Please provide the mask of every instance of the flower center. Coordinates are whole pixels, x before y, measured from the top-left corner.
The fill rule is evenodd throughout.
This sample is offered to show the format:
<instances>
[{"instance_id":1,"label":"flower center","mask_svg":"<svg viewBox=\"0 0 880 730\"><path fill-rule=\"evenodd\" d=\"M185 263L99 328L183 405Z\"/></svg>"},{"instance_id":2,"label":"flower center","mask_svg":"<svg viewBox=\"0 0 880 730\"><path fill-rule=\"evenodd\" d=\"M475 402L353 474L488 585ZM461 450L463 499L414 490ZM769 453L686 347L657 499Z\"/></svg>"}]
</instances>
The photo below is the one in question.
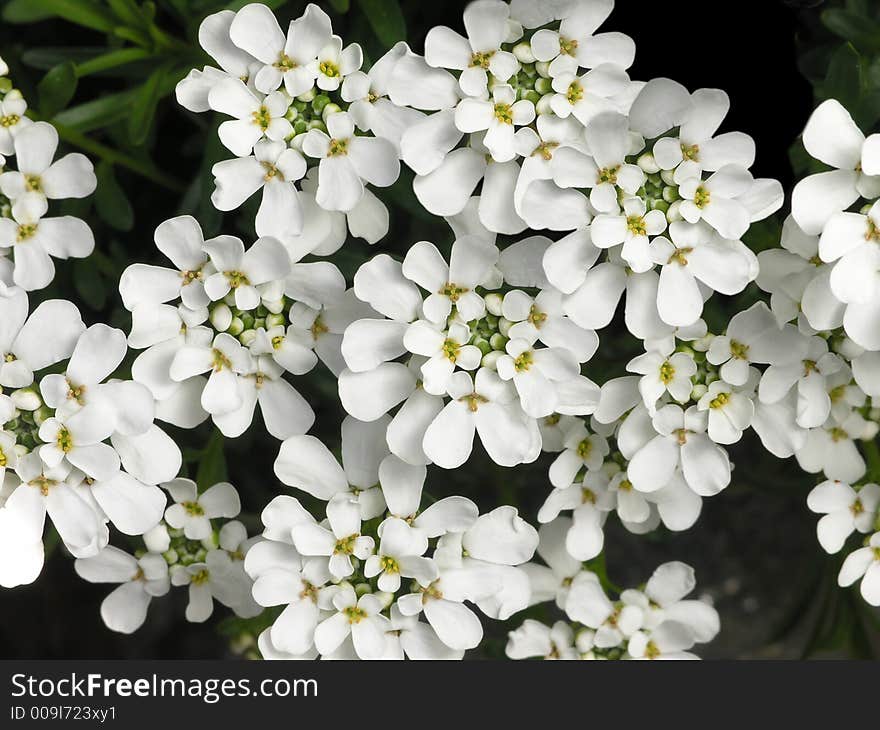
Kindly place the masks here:
<instances>
[{"instance_id":1,"label":"flower center","mask_svg":"<svg viewBox=\"0 0 880 730\"><path fill-rule=\"evenodd\" d=\"M620 165L616 166L600 169L597 176L598 183L606 183L617 184L617 175L620 169Z\"/></svg>"},{"instance_id":2,"label":"flower center","mask_svg":"<svg viewBox=\"0 0 880 730\"><path fill-rule=\"evenodd\" d=\"M367 617L366 611L355 606L351 606L343 609L343 614L347 617L350 624L357 624Z\"/></svg>"},{"instance_id":3,"label":"flower center","mask_svg":"<svg viewBox=\"0 0 880 730\"><path fill-rule=\"evenodd\" d=\"M34 236L36 233L38 227L36 223L31 223L27 224L22 224L18 226L16 238L16 242L22 242Z\"/></svg>"},{"instance_id":4,"label":"flower center","mask_svg":"<svg viewBox=\"0 0 880 730\"><path fill-rule=\"evenodd\" d=\"M682 155L685 160L692 161L698 161L700 148L698 144L688 145L681 143L681 149Z\"/></svg>"},{"instance_id":5,"label":"flower center","mask_svg":"<svg viewBox=\"0 0 880 730\"><path fill-rule=\"evenodd\" d=\"M20 116L15 114L11 114L0 117L0 127L4 127L7 128L18 124L20 120Z\"/></svg>"},{"instance_id":6,"label":"flower center","mask_svg":"<svg viewBox=\"0 0 880 730\"><path fill-rule=\"evenodd\" d=\"M263 132L267 130L271 122L270 112L265 105L261 105L260 108L252 113L253 123L260 127Z\"/></svg>"},{"instance_id":7,"label":"flower center","mask_svg":"<svg viewBox=\"0 0 880 730\"><path fill-rule=\"evenodd\" d=\"M322 321L320 317L317 317L314 321L309 330L315 340L317 340L320 335L327 333L329 329Z\"/></svg>"},{"instance_id":8,"label":"flower center","mask_svg":"<svg viewBox=\"0 0 880 730\"><path fill-rule=\"evenodd\" d=\"M528 371L533 363L533 356L531 350L527 350L518 355L514 360L514 369L518 372L523 372Z\"/></svg>"},{"instance_id":9,"label":"flower center","mask_svg":"<svg viewBox=\"0 0 880 730\"><path fill-rule=\"evenodd\" d=\"M345 139L338 139L334 138L330 140L328 151L328 157L342 156L347 154L347 147L348 141Z\"/></svg>"},{"instance_id":10,"label":"flower center","mask_svg":"<svg viewBox=\"0 0 880 730\"><path fill-rule=\"evenodd\" d=\"M224 275L227 279L230 288L235 289L239 288L241 286L246 286L250 284L248 277L243 272L237 271L224 271Z\"/></svg>"},{"instance_id":11,"label":"flower center","mask_svg":"<svg viewBox=\"0 0 880 730\"><path fill-rule=\"evenodd\" d=\"M441 348L444 356L453 363L455 363L460 351L460 344L452 339L447 338L444 342Z\"/></svg>"},{"instance_id":12,"label":"flower center","mask_svg":"<svg viewBox=\"0 0 880 730\"><path fill-rule=\"evenodd\" d=\"M511 105L502 103L496 103L494 107L494 114L496 119L503 124L512 125L513 123L513 113Z\"/></svg>"},{"instance_id":13,"label":"flower center","mask_svg":"<svg viewBox=\"0 0 880 730\"><path fill-rule=\"evenodd\" d=\"M581 492L582 504L595 504L596 500L596 495L590 488L586 487L582 487Z\"/></svg>"},{"instance_id":14,"label":"flower center","mask_svg":"<svg viewBox=\"0 0 880 730\"><path fill-rule=\"evenodd\" d=\"M470 290L464 287L460 287L452 282L448 282L439 290L438 294L448 297L453 303L457 302L460 298L462 294L466 293Z\"/></svg>"},{"instance_id":15,"label":"flower center","mask_svg":"<svg viewBox=\"0 0 880 730\"><path fill-rule=\"evenodd\" d=\"M693 203L700 209L703 209L709 205L711 198L709 190L704 186L699 186L695 191Z\"/></svg>"},{"instance_id":16,"label":"flower center","mask_svg":"<svg viewBox=\"0 0 880 730\"><path fill-rule=\"evenodd\" d=\"M584 93L584 89L582 85L579 81L574 81L573 80L566 91L566 98L570 104L574 105L583 98Z\"/></svg>"},{"instance_id":17,"label":"flower center","mask_svg":"<svg viewBox=\"0 0 880 730\"><path fill-rule=\"evenodd\" d=\"M32 192L40 192L42 189L41 180L39 176L35 175L25 175L25 187L27 191Z\"/></svg>"},{"instance_id":18,"label":"flower center","mask_svg":"<svg viewBox=\"0 0 880 730\"><path fill-rule=\"evenodd\" d=\"M288 55L283 52L281 52L273 65L275 68L285 72L293 69L297 67L297 63L291 59Z\"/></svg>"},{"instance_id":19,"label":"flower center","mask_svg":"<svg viewBox=\"0 0 880 730\"><path fill-rule=\"evenodd\" d=\"M660 656L661 652L657 646L653 641L649 641L645 648L645 657L649 659L656 659Z\"/></svg>"},{"instance_id":20,"label":"flower center","mask_svg":"<svg viewBox=\"0 0 880 730\"><path fill-rule=\"evenodd\" d=\"M565 55L574 56L578 47L578 41L575 39L567 39L560 36L559 40L560 52L561 54Z\"/></svg>"},{"instance_id":21,"label":"flower center","mask_svg":"<svg viewBox=\"0 0 880 730\"><path fill-rule=\"evenodd\" d=\"M749 346L736 340L731 340L730 347L731 356L735 359L742 360L748 360Z\"/></svg>"},{"instance_id":22,"label":"flower center","mask_svg":"<svg viewBox=\"0 0 880 730\"><path fill-rule=\"evenodd\" d=\"M265 170L264 178L263 178L266 183L272 180L277 177L280 181L284 180L283 174L278 169L275 165L267 162L263 162L262 164Z\"/></svg>"},{"instance_id":23,"label":"flower center","mask_svg":"<svg viewBox=\"0 0 880 730\"><path fill-rule=\"evenodd\" d=\"M230 369L232 368L232 364L229 358L220 350L214 347L212 351L213 357L213 369L218 372L225 368Z\"/></svg>"},{"instance_id":24,"label":"flower center","mask_svg":"<svg viewBox=\"0 0 880 730\"><path fill-rule=\"evenodd\" d=\"M693 248L689 247L685 247L683 248L677 248L670 256L667 262L668 264L675 263L681 266L686 266L688 263L687 255L693 251Z\"/></svg>"},{"instance_id":25,"label":"flower center","mask_svg":"<svg viewBox=\"0 0 880 730\"><path fill-rule=\"evenodd\" d=\"M209 581L210 575L207 569L203 569L191 577L191 583L194 585L202 585Z\"/></svg>"},{"instance_id":26,"label":"flower center","mask_svg":"<svg viewBox=\"0 0 880 730\"><path fill-rule=\"evenodd\" d=\"M488 403L488 399L480 394L473 391L471 394L460 397L458 401L466 403L469 410L474 413L478 410L480 404Z\"/></svg>"},{"instance_id":27,"label":"flower center","mask_svg":"<svg viewBox=\"0 0 880 730\"><path fill-rule=\"evenodd\" d=\"M62 427L59 431L56 439L58 447L65 453L67 453L71 451L73 447L73 439L68 429Z\"/></svg>"},{"instance_id":28,"label":"flower center","mask_svg":"<svg viewBox=\"0 0 880 730\"><path fill-rule=\"evenodd\" d=\"M334 548L334 554L338 554L351 555L354 550L356 541L359 536L358 532L346 537L338 539Z\"/></svg>"},{"instance_id":29,"label":"flower center","mask_svg":"<svg viewBox=\"0 0 880 730\"><path fill-rule=\"evenodd\" d=\"M380 559L380 566L384 572L391 573L400 573L400 567L397 561L393 557L387 556L382 556Z\"/></svg>"},{"instance_id":30,"label":"flower center","mask_svg":"<svg viewBox=\"0 0 880 730\"><path fill-rule=\"evenodd\" d=\"M591 453L593 446L592 442L588 439L584 439L576 446L576 451L578 455L582 460L588 458Z\"/></svg>"},{"instance_id":31,"label":"flower center","mask_svg":"<svg viewBox=\"0 0 880 730\"><path fill-rule=\"evenodd\" d=\"M532 305L528 316L527 321L537 328L539 328L546 322L548 315L545 313L537 309L536 305Z\"/></svg>"},{"instance_id":32,"label":"flower center","mask_svg":"<svg viewBox=\"0 0 880 730\"><path fill-rule=\"evenodd\" d=\"M867 220L866 232L865 237L866 241L880 242L880 229L872 218L868 217Z\"/></svg>"},{"instance_id":33,"label":"flower center","mask_svg":"<svg viewBox=\"0 0 880 730\"><path fill-rule=\"evenodd\" d=\"M181 503L181 505L184 509L188 515L196 517L197 516L202 516L205 514L203 508L198 501L186 501Z\"/></svg>"},{"instance_id":34,"label":"flower center","mask_svg":"<svg viewBox=\"0 0 880 730\"><path fill-rule=\"evenodd\" d=\"M490 64L491 59L495 52L474 52L471 57L469 65L471 67L478 67L484 69L488 69Z\"/></svg>"},{"instance_id":35,"label":"flower center","mask_svg":"<svg viewBox=\"0 0 880 730\"><path fill-rule=\"evenodd\" d=\"M675 373L675 368L668 360L662 363L659 369L659 376L660 380L664 385L668 385L673 381Z\"/></svg>"},{"instance_id":36,"label":"flower center","mask_svg":"<svg viewBox=\"0 0 880 730\"><path fill-rule=\"evenodd\" d=\"M339 77L340 73L339 69L337 65L330 61L322 61L319 66L320 73L326 76L331 78L335 78Z\"/></svg>"},{"instance_id":37,"label":"flower center","mask_svg":"<svg viewBox=\"0 0 880 730\"><path fill-rule=\"evenodd\" d=\"M647 235L647 229L644 217L638 215L635 215L627 217L627 229L635 236L643 236Z\"/></svg>"},{"instance_id":38,"label":"flower center","mask_svg":"<svg viewBox=\"0 0 880 730\"><path fill-rule=\"evenodd\" d=\"M723 392L716 394L718 395L709 402L709 407L713 409L718 409L722 408L727 405L730 399L730 393Z\"/></svg>"},{"instance_id":39,"label":"flower center","mask_svg":"<svg viewBox=\"0 0 880 730\"><path fill-rule=\"evenodd\" d=\"M542 142L535 150L532 154L541 156L544 160L548 161L552 159L554 149L559 146L559 142Z\"/></svg>"}]
</instances>

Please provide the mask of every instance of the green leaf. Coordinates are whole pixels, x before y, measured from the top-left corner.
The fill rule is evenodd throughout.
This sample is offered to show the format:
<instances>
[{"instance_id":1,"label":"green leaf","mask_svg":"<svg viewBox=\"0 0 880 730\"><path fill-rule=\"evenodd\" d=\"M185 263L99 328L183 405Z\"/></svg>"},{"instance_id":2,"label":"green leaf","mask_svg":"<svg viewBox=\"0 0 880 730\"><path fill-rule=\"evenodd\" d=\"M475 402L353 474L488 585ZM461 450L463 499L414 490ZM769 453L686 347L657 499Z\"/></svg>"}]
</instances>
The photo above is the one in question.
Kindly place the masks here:
<instances>
[{"instance_id":1,"label":"green leaf","mask_svg":"<svg viewBox=\"0 0 880 730\"><path fill-rule=\"evenodd\" d=\"M102 310L106 304L108 293L106 283L95 265L87 259L76 259L73 264L74 280L75 289L87 306L96 311Z\"/></svg>"},{"instance_id":2,"label":"green leaf","mask_svg":"<svg viewBox=\"0 0 880 730\"><path fill-rule=\"evenodd\" d=\"M97 186L95 193L95 207L99 217L111 227L120 231L129 231L133 229L134 216L131 204L117 180L112 165L105 160L99 163L96 168Z\"/></svg>"},{"instance_id":3,"label":"green leaf","mask_svg":"<svg viewBox=\"0 0 880 730\"><path fill-rule=\"evenodd\" d=\"M330 4L334 11L340 14L346 14L350 9L350 0L330 0Z\"/></svg>"},{"instance_id":4,"label":"green leaf","mask_svg":"<svg viewBox=\"0 0 880 730\"><path fill-rule=\"evenodd\" d=\"M862 68L860 55L852 45L848 43L839 48L832 56L822 90L824 97L837 99L844 107L853 110L858 106L861 97L862 83Z\"/></svg>"},{"instance_id":5,"label":"green leaf","mask_svg":"<svg viewBox=\"0 0 880 730\"><path fill-rule=\"evenodd\" d=\"M860 14L840 9L828 9L822 13L821 18L824 25L834 34L868 52L880 50L880 24L874 22Z\"/></svg>"},{"instance_id":6,"label":"green leaf","mask_svg":"<svg viewBox=\"0 0 880 730\"><path fill-rule=\"evenodd\" d=\"M59 17L72 23L93 29L102 32L107 32L112 29L116 22L112 13L95 0L25 0L17 2L14 0L4 8L2 18L9 22L27 23L54 17ZM24 5L30 6L25 10Z\"/></svg>"},{"instance_id":7,"label":"green leaf","mask_svg":"<svg viewBox=\"0 0 880 730\"><path fill-rule=\"evenodd\" d=\"M104 96L94 100L64 110L55 117L56 122L79 132L90 132L112 124L128 116L129 111L136 89Z\"/></svg>"},{"instance_id":8,"label":"green leaf","mask_svg":"<svg viewBox=\"0 0 880 730\"><path fill-rule=\"evenodd\" d=\"M379 40L388 48L392 47L396 42L406 39L406 24L398 0L358 0L360 6Z\"/></svg>"},{"instance_id":9,"label":"green leaf","mask_svg":"<svg viewBox=\"0 0 880 730\"><path fill-rule=\"evenodd\" d=\"M203 453L198 466L196 480L200 493L218 482L227 481L228 475L224 448L224 436L216 429Z\"/></svg>"},{"instance_id":10,"label":"green leaf","mask_svg":"<svg viewBox=\"0 0 880 730\"><path fill-rule=\"evenodd\" d=\"M161 83L165 74L165 67L156 70L140 88L133 101L128 127L129 138L134 145L141 145L145 141L152 125L161 91Z\"/></svg>"},{"instance_id":11,"label":"green leaf","mask_svg":"<svg viewBox=\"0 0 880 730\"><path fill-rule=\"evenodd\" d=\"M7 22L17 24L25 24L38 22L53 17L56 13L42 6L42 4L33 0L10 0L3 9L2 14L2 19Z\"/></svg>"},{"instance_id":12,"label":"green leaf","mask_svg":"<svg viewBox=\"0 0 880 730\"><path fill-rule=\"evenodd\" d=\"M75 67L71 60L53 67L38 84L39 100L39 107L43 116L51 118L67 105L72 98L76 90L77 82Z\"/></svg>"},{"instance_id":13,"label":"green leaf","mask_svg":"<svg viewBox=\"0 0 880 730\"><path fill-rule=\"evenodd\" d=\"M22 62L26 65L40 70L47 71L59 64L69 61L79 64L90 60L106 52L106 47L100 46L47 46L40 48L33 48L25 50L21 56Z\"/></svg>"}]
</instances>

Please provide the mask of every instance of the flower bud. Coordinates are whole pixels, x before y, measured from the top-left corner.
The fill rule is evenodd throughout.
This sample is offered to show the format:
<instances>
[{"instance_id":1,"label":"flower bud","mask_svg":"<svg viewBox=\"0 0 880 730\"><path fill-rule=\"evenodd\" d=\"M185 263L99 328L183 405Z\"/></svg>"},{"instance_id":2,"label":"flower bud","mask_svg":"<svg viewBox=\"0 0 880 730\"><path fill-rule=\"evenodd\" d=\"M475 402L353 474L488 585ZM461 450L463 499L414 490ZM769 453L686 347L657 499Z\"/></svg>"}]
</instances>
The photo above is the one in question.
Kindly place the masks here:
<instances>
[{"instance_id":1,"label":"flower bud","mask_svg":"<svg viewBox=\"0 0 880 730\"><path fill-rule=\"evenodd\" d=\"M484 299L487 312L497 317L502 315L502 308L503 298L501 294L493 292L485 295Z\"/></svg>"},{"instance_id":2,"label":"flower bud","mask_svg":"<svg viewBox=\"0 0 880 730\"><path fill-rule=\"evenodd\" d=\"M640 156L637 161L638 166L647 174L655 174L660 172L660 168L651 152L646 152Z\"/></svg>"},{"instance_id":3,"label":"flower bud","mask_svg":"<svg viewBox=\"0 0 880 730\"><path fill-rule=\"evenodd\" d=\"M492 346L490 345L490 341L478 336L479 337L474 338L471 343L479 349L484 356L493 350Z\"/></svg>"},{"instance_id":4,"label":"flower bud","mask_svg":"<svg viewBox=\"0 0 880 730\"><path fill-rule=\"evenodd\" d=\"M228 330L233 320L232 310L225 304L221 302L212 309L209 317L211 324L217 332L222 332Z\"/></svg>"},{"instance_id":5,"label":"flower bud","mask_svg":"<svg viewBox=\"0 0 880 730\"><path fill-rule=\"evenodd\" d=\"M504 353L500 351L493 351L485 355L484 355L481 361L481 366L492 370L496 369L497 361Z\"/></svg>"},{"instance_id":6,"label":"flower bud","mask_svg":"<svg viewBox=\"0 0 880 730\"><path fill-rule=\"evenodd\" d=\"M306 102L306 103L311 102L315 99L316 95L316 91L314 85L312 88L296 97L297 101Z\"/></svg>"},{"instance_id":7,"label":"flower bud","mask_svg":"<svg viewBox=\"0 0 880 730\"><path fill-rule=\"evenodd\" d=\"M503 351L508 343L509 339L500 333L496 333L490 338L489 343L493 350Z\"/></svg>"},{"instance_id":8,"label":"flower bud","mask_svg":"<svg viewBox=\"0 0 880 730\"><path fill-rule=\"evenodd\" d=\"M252 329L247 329L242 332L237 336L242 345L247 346L251 345L255 340L257 336L256 330Z\"/></svg>"},{"instance_id":9,"label":"flower bud","mask_svg":"<svg viewBox=\"0 0 880 730\"><path fill-rule=\"evenodd\" d=\"M539 115L552 113L551 100L554 94L546 94L536 103L536 113Z\"/></svg>"},{"instance_id":10,"label":"flower bud","mask_svg":"<svg viewBox=\"0 0 880 730\"><path fill-rule=\"evenodd\" d=\"M295 106L290 106L285 114L285 119L292 123L298 119L299 113Z\"/></svg>"},{"instance_id":11,"label":"flower bud","mask_svg":"<svg viewBox=\"0 0 880 730\"><path fill-rule=\"evenodd\" d=\"M675 172L674 170L661 170L660 174L662 181L667 185L673 186L677 186L674 176Z\"/></svg>"},{"instance_id":12,"label":"flower bud","mask_svg":"<svg viewBox=\"0 0 880 730\"><path fill-rule=\"evenodd\" d=\"M334 103L330 103L325 106L322 112L322 118L325 123L330 115L341 112L342 110L340 106Z\"/></svg>"},{"instance_id":13,"label":"flower bud","mask_svg":"<svg viewBox=\"0 0 880 730\"><path fill-rule=\"evenodd\" d=\"M535 68L537 72L541 77L546 78L550 78L549 68L550 62L541 62L539 61L535 63Z\"/></svg>"},{"instance_id":14,"label":"flower bud","mask_svg":"<svg viewBox=\"0 0 880 730\"><path fill-rule=\"evenodd\" d=\"M237 336L242 333L244 329L244 325L240 317L234 317L227 331L230 335Z\"/></svg>"},{"instance_id":15,"label":"flower bud","mask_svg":"<svg viewBox=\"0 0 880 730\"><path fill-rule=\"evenodd\" d=\"M530 64L535 62L535 57L532 51L530 43L525 41L516 44L512 50L513 55L517 58L517 60L524 64Z\"/></svg>"},{"instance_id":16,"label":"flower bud","mask_svg":"<svg viewBox=\"0 0 880 730\"><path fill-rule=\"evenodd\" d=\"M707 386L703 384L695 384L691 392L691 400L698 400L704 396L708 390Z\"/></svg>"},{"instance_id":17,"label":"flower bud","mask_svg":"<svg viewBox=\"0 0 880 730\"><path fill-rule=\"evenodd\" d=\"M280 299L272 301L263 301L263 305L264 305L267 311L273 314L279 314L283 311L285 303L283 295Z\"/></svg>"},{"instance_id":18,"label":"flower bud","mask_svg":"<svg viewBox=\"0 0 880 730\"><path fill-rule=\"evenodd\" d=\"M513 322L501 316L498 323L499 332L506 337L507 337L511 326L513 325Z\"/></svg>"},{"instance_id":19,"label":"flower bud","mask_svg":"<svg viewBox=\"0 0 880 730\"><path fill-rule=\"evenodd\" d=\"M667 221L671 223L683 220L683 217L680 212L681 201L677 201L672 203L666 213Z\"/></svg>"},{"instance_id":20,"label":"flower bud","mask_svg":"<svg viewBox=\"0 0 880 730\"><path fill-rule=\"evenodd\" d=\"M286 320L283 314L268 314L265 319L265 324L267 329L275 327L282 327L286 324Z\"/></svg>"},{"instance_id":21,"label":"flower bud","mask_svg":"<svg viewBox=\"0 0 880 730\"><path fill-rule=\"evenodd\" d=\"M43 405L42 399L34 390L28 389L17 389L11 395L12 401L16 408L25 411L35 411Z\"/></svg>"}]
</instances>

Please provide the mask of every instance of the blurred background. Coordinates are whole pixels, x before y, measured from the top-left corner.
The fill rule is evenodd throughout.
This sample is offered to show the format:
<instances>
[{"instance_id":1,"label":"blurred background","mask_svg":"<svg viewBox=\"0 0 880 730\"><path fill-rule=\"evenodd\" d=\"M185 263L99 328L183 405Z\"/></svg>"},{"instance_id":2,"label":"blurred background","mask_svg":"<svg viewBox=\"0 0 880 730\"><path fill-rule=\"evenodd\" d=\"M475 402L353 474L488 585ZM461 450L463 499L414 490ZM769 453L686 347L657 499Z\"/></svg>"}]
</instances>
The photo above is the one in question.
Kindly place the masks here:
<instances>
[{"instance_id":1,"label":"blurred background","mask_svg":"<svg viewBox=\"0 0 880 730\"><path fill-rule=\"evenodd\" d=\"M211 0L0 0L0 53L37 117L57 125L64 147L86 153L96 165L99 189L88 201L70 201L67 212L86 219L96 234L96 252L87 260L62 262L53 285L32 299L66 297L78 303L88 324L103 321L128 331L129 321L116 289L120 273L131 262L158 262L152 232L161 221L184 212L198 217L207 238L224 231L253 241L254 202L225 217L211 205L213 163L231 156L217 142L215 117L188 113L174 99L174 86L191 68L214 64L197 46L197 28L207 14L246 3ZM722 633L700 653L715 658L874 657L880 649L880 616L851 591L836 588L839 559L822 553L815 536L816 519L804 502L816 478L770 456L751 433L731 451L736 467L731 487L704 503L703 514L692 530L676 535L661 528L647 536L633 536L611 519L605 531L608 577L618 585L638 585L664 560L680 559L696 567L699 594L711 598L721 615ZM666 75L693 89L710 86L728 91L733 108L722 130L742 130L757 139L756 177L777 177L787 191L810 167L798 137L816 102L834 96L850 109L864 130L876 129L880 113L880 4L875 0L742 0L732 3L679 0L657 4L621 0L605 28L628 33L639 49L630 76L642 80ZM219 607L206 625L188 625L183 618L186 590L153 602L146 625L132 637L117 636L103 626L97 610L108 589L86 583L75 575L72 561L60 547L52 550L37 584L0 593L0 655L4 658L211 658L236 656L242 649L241 633L260 626L244 626ZM293 491L277 482L271 469L279 445L256 424L238 440L222 440L207 423L192 431L169 430L184 450L185 470L204 487L227 478L240 489L246 525L258 532L260 510L275 494ZM366 59L375 60L400 39L421 53L427 29L443 23L461 31L464 0L321 0L339 36L363 46ZM463 494L485 507L512 502L531 522L549 490L546 454L533 465L503 470L477 451L466 467L452 472L430 468L426 490L433 495ZM426 238L447 249L452 235L445 222L422 211L411 192L411 175L405 170L396 186L376 192L392 210L389 236L374 247L353 239L333 258L349 279L360 264L380 250L402 255L413 242ZM316 410L315 435L337 449L342 413L332 375L320 366L295 383ZM637 348L621 319L601 332L600 352L585 372L598 383L618 375ZM753 286L736 299L713 298L707 311L710 327L757 300L758 291ZM784 211L753 227L745 241L756 251L778 245ZM488 621L484 656L502 657L508 629L522 622L523 613L506 625ZM305 1L267 0L283 26L303 12Z\"/></svg>"}]
</instances>

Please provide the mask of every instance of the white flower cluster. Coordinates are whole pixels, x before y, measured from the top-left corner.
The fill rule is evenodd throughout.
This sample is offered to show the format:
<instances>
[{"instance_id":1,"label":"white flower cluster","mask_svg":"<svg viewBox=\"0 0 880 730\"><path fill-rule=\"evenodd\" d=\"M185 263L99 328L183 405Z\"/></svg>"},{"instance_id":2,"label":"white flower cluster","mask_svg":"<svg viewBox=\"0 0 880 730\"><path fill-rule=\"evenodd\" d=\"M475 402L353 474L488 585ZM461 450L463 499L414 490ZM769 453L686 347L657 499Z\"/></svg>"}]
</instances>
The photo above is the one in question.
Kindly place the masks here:
<instances>
[{"instance_id":1,"label":"white flower cluster","mask_svg":"<svg viewBox=\"0 0 880 730\"><path fill-rule=\"evenodd\" d=\"M342 38L333 34L329 16L314 3L284 31L269 8L259 3L246 5L237 12L226 10L208 16L199 27L199 43L221 66L194 70L177 85L177 98L181 105L193 112L215 111L232 118L218 126L221 143L237 157L214 165L216 189L211 199L219 210L234 210L260 190L262 198L256 218L257 235L278 239L297 261L308 253L330 255L342 245L348 231L372 244L384 237L388 229L388 210L366 186L387 187L397 180L400 170L398 147L401 130L422 114L389 101L386 91L388 75L396 60L409 52L404 43L394 47L367 72L362 71L363 53L356 43L344 47Z\"/></svg>"},{"instance_id":2,"label":"white flower cluster","mask_svg":"<svg viewBox=\"0 0 880 730\"><path fill-rule=\"evenodd\" d=\"M128 635L139 629L145 620L152 598L165 596L172 586L187 586L190 595L185 618L191 622L204 622L212 615L214 599L233 610L240 618L252 618L262 611L251 596L252 582L244 571L245 556L259 538L248 538L244 524L232 519L240 513L240 502L237 490L229 483L217 483L199 494L196 484L188 479L179 478L160 485L170 493L173 502L164 512L164 519L143 535L144 548L132 555L114 546L106 546L97 554L76 559L75 569L82 578L93 583L119 584L101 603L101 616L108 628ZM218 530L215 526L220 519L225 520Z\"/></svg>"},{"instance_id":3,"label":"white flower cluster","mask_svg":"<svg viewBox=\"0 0 880 730\"><path fill-rule=\"evenodd\" d=\"M70 215L48 216L50 201L87 197L96 189L96 179L92 164L83 154L71 153L54 161L59 139L56 129L46 122L33 122L26 116L27 102L7 77L8 68L0 57L0 281L9 286L14 285L28 291L43 289L51 283L55 275L53 259L82 258L91 255L95 244L92 232L84 221Z\"/></svg>"},{"instance_id":4,"label":"white flower cluster","mask_svg":"<svg viewBox=\"0 0 880 730\"><path fill-rule=\"evenodd\" d=\"M785 429L791 431L791 417L803 431L791 436L801 468L811 473L823 473L826 479L809 494L808 507L823 516L816 527L820 544L829 554L843 550L851 533L865 534L864 544L847 555L839 576L840 585L849 586L864 576L860 589L867 603L880 606L880 516L876 458L869 465L864 457L874 453L873 442L878 432L880 385L880 294L877 275L880 216L880 135L865 137L842 104L830 99L817 107L802 135L807 152L827 169L804 178L792 192L792 214L786 221L780 248L761 253L758 285L771 296L771 308L778 321L799 332L808 352L800 360L777 372L767 384L768 397L787 404Z\"/></svg>"},{"instance_id":5,"label":"white flower cluster","mask_svg":"<svg viewBox=\"0 0 880 730\"><path fill-rule=\"evenodd\" d=\"M34 582L41 571L44 559L43 532L47 514L66 549L77 558L92 558L108 545L110 523L123 535L139 536L155 528L162 518L167 499L157 485L175 477L181 465L181 453L175 442L154 424L154 399L147 388L136 382L112 378L127 351L125 333L100 323L86 328L75 305L64 300L46 300L29 313L27 293L0 285L0 357L0 423L0 473L3 479L0 494L0 585L10 587Z\"/></svg>"},{"instance_id":6,"label":"white flower cluster","mask_svg":"<svg viewBox=\"0 0 880 730\"><path fill-rule=\"evenodd\" d=\"M506 652L510 659L538 658L566 660L669 659L697 659L689 650L696 644L711 641L720 629L719 615L710 604L701 600L685 599L695 588L694 570L681 562L661 564L642 588L617 591L619 598L613 601L608 597L608 583L566 552L566 535L570 521L565 517L541 527L537 552L545 564L529 563L523 568L528 572L532 587L532 603L551 601L565 614L566 620L560 620L550 626L529 618L510 634Z\"/></svg>"},{"instance_id":7,"label":"white flower cluster","mask_svg":"<svg viewBox=\"0 0 880 730\"><path fill-rule=\"evenodd\" d=\"M319 522L295 497L278 496L263 510L264 538L246 556L245 569L254 580L253 596L262 607L285 606L271 627L258 638L263 658L410 659L459 659L483 640L482 624L467 601L489 618L503 620L529 605L529 577L519 566L531 559L539 542L536 530L518 516L516 508L503 505L481 516L472 500L458 496L442 498L423 508L426 467L407 464L389 452L384 436L387 422L365 423L347 417L342 426L342 464L313 436L296 436L284 442L274 469L282 481L326 502L326 519Z\"/></svg>"}]
</instances>

